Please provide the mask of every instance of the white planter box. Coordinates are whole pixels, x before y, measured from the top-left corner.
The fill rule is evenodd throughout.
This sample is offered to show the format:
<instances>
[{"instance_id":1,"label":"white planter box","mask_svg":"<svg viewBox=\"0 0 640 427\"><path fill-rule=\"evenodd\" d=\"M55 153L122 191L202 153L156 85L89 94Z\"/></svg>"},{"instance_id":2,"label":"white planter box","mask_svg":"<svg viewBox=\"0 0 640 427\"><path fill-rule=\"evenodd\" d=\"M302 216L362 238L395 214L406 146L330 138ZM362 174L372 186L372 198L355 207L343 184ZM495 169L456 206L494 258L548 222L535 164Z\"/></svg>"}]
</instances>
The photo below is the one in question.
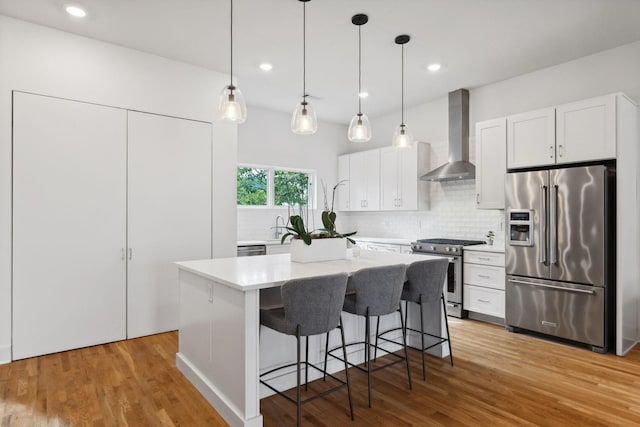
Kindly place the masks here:
<instances>
[{"instance_id":1,"label":"white planter box","mask_svg":"<svg viewBox=\"0 0 640 427\"><path fill-rule=\"evenodd\" d=\"M325 238L321 239L313 239L311 245L307 245L300 239L293 239L291 243L291 261L303 263L310 262L326 261L340 259L346 259L346 253L347 239L343 238Z\"/></svg>"}]
</instances>

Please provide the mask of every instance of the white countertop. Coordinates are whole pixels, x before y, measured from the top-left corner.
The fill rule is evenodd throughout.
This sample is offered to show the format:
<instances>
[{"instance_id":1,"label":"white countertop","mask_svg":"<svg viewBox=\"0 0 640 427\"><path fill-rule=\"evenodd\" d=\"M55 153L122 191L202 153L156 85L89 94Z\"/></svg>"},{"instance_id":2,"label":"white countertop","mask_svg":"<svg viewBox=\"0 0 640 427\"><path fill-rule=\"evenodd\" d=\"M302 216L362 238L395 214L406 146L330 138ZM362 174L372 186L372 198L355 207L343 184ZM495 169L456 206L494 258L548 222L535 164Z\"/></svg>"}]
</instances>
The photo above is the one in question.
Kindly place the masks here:
<instances>
[{"instance_id":1,"label":"white countertop","mask_svg":"<svg viewBox=\"0 0 640 427\"><path fill-rule=\"evenodd\" d=\"M478 251L485 252L504 253L505 251L504 244L501 243L499 244L494 243L494 245L482 244L484 245L478 245L464 246L463 249L465 251Z\"/></svg>"},{"instance_id":2,"label":"white countertop","mask_svg":"<svg viewBox=\"0 0 640 427\"><path fill-rule=\"evenodd\" d=\"M412 241L411 239L395 238L368 237L361 237L356 235L351 237L356 241L371 242L387 244L410 245Z\"/></svg>"},{"instance_id":3,"label":"white countertop","mask_svg":"<svg viewBox=\"0 0 640 427\"><path fill-rule=\"evenodd\" d=\"M239 290L252 290L280 286L283 282L293 279L326 275L344 272L350 273L363 268L404 263L409 264L415 261L431 258L438 259L442 257L424 255L385 253L361 250L359 257L353 258L348 250L348 259L320 262L304 263L290 262L290 254L282 254L247 257L240 257L176 262L179 268Z\"/></svg>"}]
</instances>

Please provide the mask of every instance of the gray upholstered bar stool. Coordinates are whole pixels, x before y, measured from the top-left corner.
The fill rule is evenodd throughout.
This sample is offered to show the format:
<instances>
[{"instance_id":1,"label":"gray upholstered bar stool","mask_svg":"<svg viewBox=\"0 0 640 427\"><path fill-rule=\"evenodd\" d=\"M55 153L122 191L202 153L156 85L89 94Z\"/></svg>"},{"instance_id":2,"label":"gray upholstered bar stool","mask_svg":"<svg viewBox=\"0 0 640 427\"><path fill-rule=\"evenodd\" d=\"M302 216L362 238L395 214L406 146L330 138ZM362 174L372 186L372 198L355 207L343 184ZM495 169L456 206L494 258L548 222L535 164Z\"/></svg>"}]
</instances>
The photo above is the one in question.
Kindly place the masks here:
<instances>
[{"instance_id":1,"label":"gray upholstered bar stool","mask_svg":"<svg viewBox=\"0 0 640 427\"><path fill-rule=\"evenodd\" d=\"M406 265L400 264L388 266L365 268L354 273L349 278L347 293L344 303L343 311L365 317L365 337L363 342L349 343L348 346L364 344L365 368L352 363L348 365L367 373L368 378L368 404L371 408L371 376L373 372L403 361L406 363L409 388L412 388L410 371L404 334L402 347L404 351L404 357L383 348L376 347L371 341L371 333L370 320L372 316L382 316L398 312L402 326L404 327L400 305L400 299L405 279ZM376 350L378 349L398 359L372 369L371 362L371 352L372 347ZM325 352L325 366L328 353L335 357L334 353L338 348L328 351L328 347Z\"/></svg>"},{"instance_id":2,"label":"gray upholstered bar stool","mask_svg":"<svg viewBox=\"0 0 640 427\"><path fill-rule=\"evenodd\" d=\"M405 318L405 335L407 330L419 333L421 338L421 345L422 361L423 379L426 380L425 351L440 344L448 343L451 367L453 364L453 359L444 296L444 283L448 268L449 261L445 258L413 262L407 269L407 281L402 292L402 300L406 301ZM424 331L424 312L438 312L444 319L446 327L446 337ZM420 309L420 330L409 328L407 324L410 302L418 305ZM425 337L434 338L425 344Z\"/></svg>"},{"instance_id":3,"label":"gray upholstered bar stool","mask_svg":"<svg viewBox=\"0 0 640 427\"><path fill-rule=\"evenodd\" d=\"M268 371L260 375L260 382L270 389L297 405L297 426L301 424L301 408L303 404L346 386L348 394L350 414L352 420L354 419L348 370L344 333L342 326L341 313L345 295L347 282L347 273L301 279L291 280L282 285L281 292L284 307L280 308L260 310L260 324L287 335L295 335L297 343L297 361ZM326 372L326 362L322 370L308 361L309 346L307 337L326 333L328 338L329 332L337 328L341 331L343 355L345 359L345 381ZM332 378L341 384L308 398L303 401L301 397L301 365L305 365L305 389L308 382L308 368L313 368ZM263 378L274 372L292 366L297 366L297 379L296 400L292 399L266 382ZM301 337L306 337L305 361L301 360Z\"/></svg>"}]
</instances>

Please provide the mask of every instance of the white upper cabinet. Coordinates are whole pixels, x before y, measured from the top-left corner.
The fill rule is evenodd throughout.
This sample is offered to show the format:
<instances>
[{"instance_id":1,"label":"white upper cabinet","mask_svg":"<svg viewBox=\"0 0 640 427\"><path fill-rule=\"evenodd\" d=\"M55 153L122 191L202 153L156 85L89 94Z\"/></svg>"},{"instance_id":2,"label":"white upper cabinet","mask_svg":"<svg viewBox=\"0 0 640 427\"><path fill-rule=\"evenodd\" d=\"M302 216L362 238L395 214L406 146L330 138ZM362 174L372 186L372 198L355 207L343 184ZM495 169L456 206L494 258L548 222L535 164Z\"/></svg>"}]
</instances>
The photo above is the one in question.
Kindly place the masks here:
<instances>
[{"instance_id":1,"label":"white upper cabinet","mask_svg":"<svg viewBox=\"0 0 640 427\"><path fill-rule=\"evenodd\" d=\"M507 118L502 118L476 123L476 129L476 203L478 208L491 209L504 209L504 184L506 169L506 162Z\"/></svg>"},{"instance_id":2,"label":"white upper cabinet","mask_svg":"<svg viewBox=\"0 0 640 427\"><path fill-rule=\"evenodd\" d=\"M417 143L412 148L398 148L388 147L380 149L381 177L381 210L417 210L417 186L418 182L417 171Z\"/></svg>"},{"instance_id":3,"label":"white upper cabinet","mask_svg":"<svg viewBox=\"0 0 640 427\"><path fill-rule=\"evenodd\" d=\"M338 177L339 181L347 180L347 185L339 186L337 210L348 211L409 210L428 209L428 183L424 181L419 181L419 177L430 169L429 156L430 144L418 141L412 148L399 148L387 147L339 156L338 161Z\"/></svg>"},{"instance_id":4,"label":"white upper cabinet","mask_svg":"<svg viewBox=\"0 0 640 427\"><path fill-rule=\"evenodd\" d=\"M335 209L339 211L345 211L350 210L350 201L349 197L350 181L350 159L349 155L338 156L338 181L343 183L337 188L337 204Z\"/></svg>"},{"instance_id":5,"label":"white upper cabinet","mask_svg":"<svg viewBox=\"0 0 640 427\"><path fill-rule=\"evenodd\" d=\"M555 108L549 108L515 115L507 117L507 165L509 169L516 168L551 165L555 163Z\"/></svg>"},{"instance_id":6,"label":"white upper cabinet","mask_svg":"<svg viewBox=\"0 0 640 427\"><path fill-rule=\"evenodd\" d=\"M556 127L557 163L567 163L616 158L616 95L608 95L563 105L556 107Z\"/></svg>"},{"instance_id":7,"label":"white upper cabinet","mask_svg":"<svg viewBox=\"0 0 640 427\"><path fill-rule=\"evenodd\" d=\"M349 155L349 200L350 210L355 211L365 211L378 210L380 205L380 154L378 150L369 150Z\"/></svg>"},{"instance_id":8,"label":"white upper cabinet","mask_svg":"<svg viewBox=\"0 0 640 427\"><path fill-rule=\"evenodd\" d=\"M621 94L611 94L536 111L519 114L507 117L507 165L509 169L595 161L616 158L617 103L625 97Z\"/></svg>"}]
</instances>

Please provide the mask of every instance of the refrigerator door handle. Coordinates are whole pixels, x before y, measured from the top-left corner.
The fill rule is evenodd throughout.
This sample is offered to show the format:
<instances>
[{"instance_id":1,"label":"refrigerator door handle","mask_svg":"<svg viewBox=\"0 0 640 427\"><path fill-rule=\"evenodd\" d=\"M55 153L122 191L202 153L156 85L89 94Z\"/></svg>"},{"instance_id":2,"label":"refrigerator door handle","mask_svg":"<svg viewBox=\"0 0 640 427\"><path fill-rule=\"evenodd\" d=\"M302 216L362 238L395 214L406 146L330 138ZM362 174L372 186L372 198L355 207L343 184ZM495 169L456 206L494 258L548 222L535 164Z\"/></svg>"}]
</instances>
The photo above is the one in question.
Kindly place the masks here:
<instances>
[{"instance_id":1,"label":"refrigerator door handle","mask_svg":"<svg viewBox=\"0 0 640 427\"><path fill-rule=\"evenodd\" d=\"M558 243L557 226L557 209L558 189L558 185L551 185L550 206L549 210L550 214L550 258L550 264L557 264L557 247Z\"/></svg>"},{"instance_id":2,"label":"refrigerator door handle","mask_svg":"<svg viewBox=\"0 0 640 427\"><path fill-rule=\"evenodd\" d=\"M546 207L547 193L547 186L543 185L540 185L540 205L539 209L540 213L540 220L541 224L539 234L539 253L540 263L546 264L547 260L547 249L546 245L547 223L547 211Z\"/></svg>"},{"instance_id":3,"label":"refrigerator door handle","mask_svg":"<svg viewBox=\"0 0 640 427\"><path fill-rule=\"evenodd\" d=\"M591 290L587 290L567 287L548 284L538 283L518 280L516 279L508 279L509 282L514 283L547 288L556 289L571 292L581 293L588 294L595 294L595 291Z\"/></svg>"}]
</instances>

